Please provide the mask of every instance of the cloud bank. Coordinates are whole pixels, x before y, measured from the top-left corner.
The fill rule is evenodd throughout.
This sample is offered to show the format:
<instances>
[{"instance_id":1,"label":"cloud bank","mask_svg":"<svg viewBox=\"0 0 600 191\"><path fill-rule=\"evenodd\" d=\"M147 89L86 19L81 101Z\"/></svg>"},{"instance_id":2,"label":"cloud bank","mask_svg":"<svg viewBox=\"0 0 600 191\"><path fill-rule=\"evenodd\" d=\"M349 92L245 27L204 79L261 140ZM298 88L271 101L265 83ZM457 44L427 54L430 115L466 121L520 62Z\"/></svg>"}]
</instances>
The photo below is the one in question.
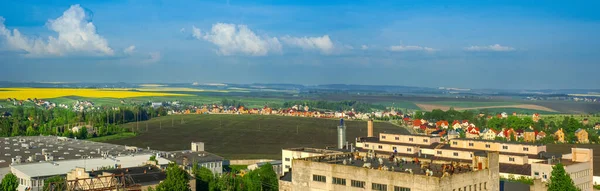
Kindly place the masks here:
<instances>
[{"instance_id":1,"label":"cloud bank","mask_svg":"<svg viewBox=\"0 0 600 191\"><path fill-rule=\"evenodd\" d=\"M515 49L516 48L506 46L502 46L499 44L493 44L495 45L483 46L474 46L466 47L465 50L470 51L490 51L501 52L514 51Z\"/></svg>"},{"instance_id":2,"label":"cloud bank","mask_svg":"<svg viewBox=\"0 0 600 191\"><path fill-rule=\"evenodd\" d=\"M291 46L299 47L305 50L319 50L321 53L326 54L330 54L334 48L334 46L328 35L325 35L321 37L296 37L286 36L282 37L282 41Z\"/></svg>"},{"instance_id":3,"label":"cloud bank","mask_svg":"<svg viewBox=\"0 0 600 191\"><path fill-rule=\"evenodd\" d=\"M4 18L0 17L0 35L7 39L6 40L8 47L15 50L22 50L27 52L26 55L35 57L40 56L62 56L77 53L86 53L91 55L104 56L110 56L114 55L113 49L108 46L107 40L98 34L95 26L90 20L89 16L80 5L72 5L68 10L64 11L62 16L54 20L49 20L46 25L51 30L57 33L58 37L50 36L46 39L36 38L32 38L22 35L17 29L9 30L4 24Z\"/></svg>"},{"instance_id":4,"label":"cloud bank","mask_svg":"<svg viewBox=\"0 0 600 191\"><path fill-rule=\"evenodd\" d=\"M432 52L437 50L429 47L413 46L407 46L397 45L395 46L390 46L389 49L391 51L397 52L412 51L421 51Z\"/></svg>"}]
</instances>

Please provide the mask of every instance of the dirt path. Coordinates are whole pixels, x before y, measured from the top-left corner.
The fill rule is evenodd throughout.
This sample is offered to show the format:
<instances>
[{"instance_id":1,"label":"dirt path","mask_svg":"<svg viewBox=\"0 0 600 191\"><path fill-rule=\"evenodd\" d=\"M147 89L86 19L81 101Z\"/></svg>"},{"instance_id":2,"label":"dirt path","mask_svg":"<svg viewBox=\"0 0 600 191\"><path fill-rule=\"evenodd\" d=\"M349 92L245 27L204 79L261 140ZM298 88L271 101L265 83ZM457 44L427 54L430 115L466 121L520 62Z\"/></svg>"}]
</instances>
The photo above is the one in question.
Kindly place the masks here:
<instances>
[{"instance_id":1,"label":"dirt path","mask_svg":"<svg viewBox=\"0 0 600 191\"><path fill-rule=\"evenodd\" d=\"M517 105L512 105L492 106L471 107L466 108L454 107L455 110L471 110L482 109L501 108L515 108L528 109L545 111L552 112L556 112L555 110L545 107L537 105L529 104L515 104ZM430 111L434 109L440 109L445 111L450 109L452 107L450 106L433 104L429 104L417 103L416 105L420 108L427 111Z\"/></svg>"}]
</instances>

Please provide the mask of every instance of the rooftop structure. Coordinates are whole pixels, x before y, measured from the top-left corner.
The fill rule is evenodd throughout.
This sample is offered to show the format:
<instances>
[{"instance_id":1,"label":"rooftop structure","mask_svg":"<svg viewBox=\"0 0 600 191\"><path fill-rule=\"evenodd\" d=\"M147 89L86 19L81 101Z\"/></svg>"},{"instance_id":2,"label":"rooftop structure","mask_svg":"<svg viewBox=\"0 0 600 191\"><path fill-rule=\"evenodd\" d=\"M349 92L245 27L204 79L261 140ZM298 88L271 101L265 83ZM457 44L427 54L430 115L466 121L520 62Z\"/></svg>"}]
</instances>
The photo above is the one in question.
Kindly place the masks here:
<instances>
[{"instance_id":1,"label":"rooftop structure","mask_svg":"<svg viewBox=\"0 0 600 191\"><path fill-rule=\"evenodd\" d=\"M208 168L210 170L215 174L223 174L223 157L204 151L204 142L191 142L191 150L187 150L167 152L161 152L156 155L163 157L176 163L181 166L186 170L191 171L194 164L198 164L199 166Z\"/></svg>"},{"instance_id":2,"label":"rooftop structure","mask_svg":"<svg viewBox=\"0 0 600 191\"><path fill-rule=\"evenodd\" d=\"M291 169L292 165L292 160L298 158L302 158L316 156L320 156L330 154L339 154L344 152L337 150L325 149L311 148L301 147L299 148L294 148L282 149L282 157L283 173L287 172Z\"/></svg>"},{"instance_id":3,"label":"rooftop structure","mask_svg":"<svg viewBox=\"0 0 600 191\"><path fill-rule=\"evenodd\" d=\"M499 190L498 157L498 152L483 152L475 155L469 163L461 163L454 161L431 160L423 161L416 159L403 159L398 157L383 155L377 156L374 152L364 155L357 153L347 153L310 157L293 160L293 166L291 172L280 181L281 190L353 190L360 189L383 190L426 190L442 191L463 190Z\"/></svg>"},{"instance_id":4,"label":"rooftop structure","mask_svg":"<svg viewBox=\"0 0 600 191\"><path fill-rule=\"evenodd\" d=\"M11 170L20 180L19 190L24 190L27 188L37 188L43 186L43 180L50 177L59 175L62 176L74 169L81 168L93 170L97 170L105 168L126 168L142 166L154 154L143 154L139 155L132 155L111 157L99 158L91 158L45 162L26 164L21 164L11 165ZM170 161L163 158L157 158L159 165L167 165Z\"/></svg>"}]
</instances>

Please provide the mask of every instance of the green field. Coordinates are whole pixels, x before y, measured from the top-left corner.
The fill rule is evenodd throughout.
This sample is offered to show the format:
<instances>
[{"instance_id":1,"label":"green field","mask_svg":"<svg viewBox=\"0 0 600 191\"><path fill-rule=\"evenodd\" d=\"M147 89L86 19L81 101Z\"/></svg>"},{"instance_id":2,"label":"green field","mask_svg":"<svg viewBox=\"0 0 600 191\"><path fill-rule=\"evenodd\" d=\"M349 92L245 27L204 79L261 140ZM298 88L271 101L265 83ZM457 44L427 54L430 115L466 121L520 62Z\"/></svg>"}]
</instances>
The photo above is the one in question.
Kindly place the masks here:
<instances>
[{"instance_id":1,"label":"green field","mask_svg":"<svg viewBox=\"0 0 600 191\"><path fill-rule=\"evenodd\" d=\"M486 111L493 114L496 113L500 113L505 112L509 114L515 112L519 114L531 114L538 113L544 115L557 114L557 112L553 112L538 110L531 109L515 108L486 108L488 109L484 109L476 110L477 111Z\"/></svg>"},{"instance_id":2,"label":"green field","mask_svg":"<svg viewBox=\"0 0 600 191\"><path fill-rule=\"evenodd\" d=\"M425 104L432 104L443 105L460 108L470 108L477 107L496 106L517 105L520 103L510 102L487 102L489 101L483 102L479 102L459 101L436 101L434 102L425 102Z\"/></svg>"},{"instance_id":3,"label":"green field","mask_svg":"<svg viewBox=\"0 0 600 191\"><path fill-rule=\"evenodd\" d=\"M249 115L216 115L172 115L153 119L147 122L147 128L145 122L125 124L127 127L140 132L137 136L118 140L110 140L106 142L124 145L132 145L141 147L167 151L182 150L188 150L191 142L198 141L204 142L206 150L229 159L256 159L260 158L277 159L281 158L281 148L308 147L323 148L327 146L335 146L337 141L336 130L339 121L331 119L273 116ZM366 121L347 121L347 141L353 143L356 137L366 136ZM407 133L405 129L386 122L376 122L374 132Z\"/></svg>"},{"instance_id":4,"label":"green field","mask_svg":"<svg viewBox=\"0 0 600 191\"><path fill-rule=\"evenodd\" d=\"M389 107L393 107L399 109L406 110L404 109L413 110L420 110L420 108L412 102L406 101L399 101L397 102L374 102L373 104L383 105L384 106Z\"/></svg>"}]
</instances>

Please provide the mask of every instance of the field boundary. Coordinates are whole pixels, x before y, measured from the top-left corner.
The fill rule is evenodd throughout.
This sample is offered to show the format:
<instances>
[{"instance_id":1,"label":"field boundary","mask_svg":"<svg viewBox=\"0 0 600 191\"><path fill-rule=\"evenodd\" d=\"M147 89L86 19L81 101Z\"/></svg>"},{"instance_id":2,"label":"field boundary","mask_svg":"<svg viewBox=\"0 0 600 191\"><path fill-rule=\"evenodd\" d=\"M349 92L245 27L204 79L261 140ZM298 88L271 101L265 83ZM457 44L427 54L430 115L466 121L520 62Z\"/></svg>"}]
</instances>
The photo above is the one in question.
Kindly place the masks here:
<instances>
[{"instance_id":1,"label":"field boundary","mask_svg":"<svg viewBox=\"0 0 600 191\"><path fill-rule=\"evenodd\" d=\"M451 109L449 108L453 108L458 111L463 110L474 110L485 109L504 108L510 108L527 109L543 111L550 112L557 112L557 111L546 107L532 104L520 104L510 105L492 106L470 107L453 107L445 105L434 104L416 103L417 106L422 109L426 111L430 111L434 109L440 109L445 111Z\"/></svg>"}]
</instances>

